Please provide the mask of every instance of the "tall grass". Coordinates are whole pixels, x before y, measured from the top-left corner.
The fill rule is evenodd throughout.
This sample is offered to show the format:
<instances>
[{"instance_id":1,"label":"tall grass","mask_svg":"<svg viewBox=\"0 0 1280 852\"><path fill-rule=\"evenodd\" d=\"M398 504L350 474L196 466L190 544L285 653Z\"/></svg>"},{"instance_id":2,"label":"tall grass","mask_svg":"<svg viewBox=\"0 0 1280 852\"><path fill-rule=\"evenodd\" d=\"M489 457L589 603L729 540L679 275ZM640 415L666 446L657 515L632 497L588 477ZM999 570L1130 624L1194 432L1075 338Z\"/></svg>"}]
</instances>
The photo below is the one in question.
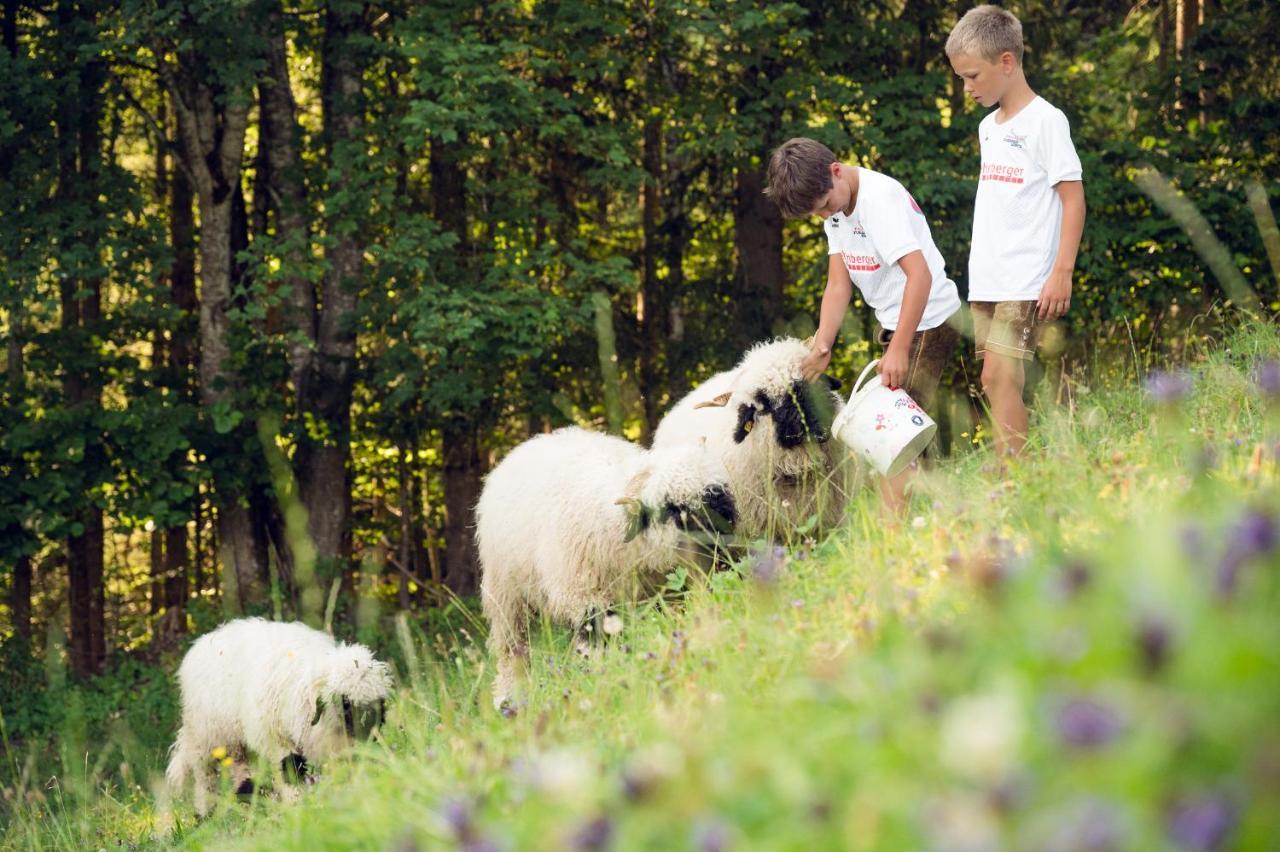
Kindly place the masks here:
<instances>
[{"instance_id":1,"label":"tall grass","mask_svg":"<svg viewBox=\"0 0 1280 852\"><path fill-rule=\"evenodd\" d=\"M576 657L564 630L534 631L527 707L510 719L490 709L490 665L471 631L431 642L402 622L403 685L382 740L331 766L298 804L228 802L199 824L184 801L171 804L148 779L93 792L46 786L13 813L3 836L7 847L76 849L127 844L205 848L636 848L903 849L1268 848L1280 834L1280 668L1277 454L1280 449L1280 336L1273 325L1251 323L1180 370L1145 381L1132 368L1044 382L1029 453L1000 474L984 451L964 453L940 463L923 478L907 517L886 521L871 488L852 502L846 527L824 541L756 551L727 570L623 611L624 633L590 660Z\"/></svg>"}]
</instances>

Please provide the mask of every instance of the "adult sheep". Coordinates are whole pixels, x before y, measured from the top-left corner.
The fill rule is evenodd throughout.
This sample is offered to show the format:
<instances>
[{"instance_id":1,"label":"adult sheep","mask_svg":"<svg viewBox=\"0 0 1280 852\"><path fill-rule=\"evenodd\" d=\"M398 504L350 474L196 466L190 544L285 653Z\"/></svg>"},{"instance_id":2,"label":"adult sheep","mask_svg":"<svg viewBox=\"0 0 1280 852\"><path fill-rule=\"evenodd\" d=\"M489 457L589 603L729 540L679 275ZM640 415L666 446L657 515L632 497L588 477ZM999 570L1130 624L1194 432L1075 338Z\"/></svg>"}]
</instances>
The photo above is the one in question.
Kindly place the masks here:
<instances>
[{"instance_id":1,"label":"adult sheep","mask_svg":"<svg viewBox=\"0 0 1280 852\"><path fill-rule=\"evenodd\" d=\"M591 619L603 616L613 604L651 589L680 560L700 561L707 535L730 528L736 515L724 468L697 443L659 452L645 450L620 438L571 427L530 439L513 449L486 479L476 511L482 606L490 627L488 646L497 663L493 703L500 708L514 697L520 659L527 655L527 622L535 612L582 629Z\"/></svg>"},{"instance_id":2,"label":"adult sheep","mask_svg":"<svg viewBox=\"0 0 1280 852\"><path fill-rule=\"evenodd\" d=\"M339 644L331 636L300 623L279 623L253 617L231 621L197 640L186 653L178 673L182 704L181 723L166 774L171 789L178 794L189 775L194 779L196 813L206 815L212 804L214 774L210 764L216 749L237 760L247 750L285 770L304 772L307 764L320 763L377 724L393 682L387 664L376 660L367 646Z\"/></svg>"},{"instance_id":3,"label":"adult sheep","mask_svg":"<svg viewBox=\"0 0 1280 852\"><path fill-rule=\"evenodd\" d=\"M738 510L737 533L748 538L785 539L816 514L819 522L814 529L819 533L835 526L843 515L849 478L855 470L842 443L829 441L831 423L844 402L836 391L841 383L827 375L812 383L802 380L800 366L810 349L797 338L780 338L753 346L734 368L712 376L681 399L662 420L651 443L654 449L670 448L700 441L725 464Z\"/></svg>"}]
</instances>

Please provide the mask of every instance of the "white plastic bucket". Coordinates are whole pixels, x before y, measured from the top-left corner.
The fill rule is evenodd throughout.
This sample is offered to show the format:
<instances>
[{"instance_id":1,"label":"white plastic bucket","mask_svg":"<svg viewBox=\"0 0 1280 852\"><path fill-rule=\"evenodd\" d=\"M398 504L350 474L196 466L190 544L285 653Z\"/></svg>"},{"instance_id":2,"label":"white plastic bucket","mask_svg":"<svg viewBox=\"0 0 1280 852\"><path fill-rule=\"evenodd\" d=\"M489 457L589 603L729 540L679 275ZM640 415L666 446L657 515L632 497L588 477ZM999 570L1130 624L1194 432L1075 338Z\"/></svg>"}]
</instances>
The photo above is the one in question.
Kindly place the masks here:
<instances>
[{"instance_id":1,"label":"white plastic bucket","mask_svg":"<svg viewBox=\"0 0 1280 852\"><path fill-rule=\"evenodd\" d=\"M920 455L936 433L937 425L929 416L904 390L885 387L878 374L866 379L879 362L878 358L866 366L854 386L848 402L833 421L832 432L859 457L867 461L883 475L893 476L903 471Z\"/></svg>"}]
</instances>

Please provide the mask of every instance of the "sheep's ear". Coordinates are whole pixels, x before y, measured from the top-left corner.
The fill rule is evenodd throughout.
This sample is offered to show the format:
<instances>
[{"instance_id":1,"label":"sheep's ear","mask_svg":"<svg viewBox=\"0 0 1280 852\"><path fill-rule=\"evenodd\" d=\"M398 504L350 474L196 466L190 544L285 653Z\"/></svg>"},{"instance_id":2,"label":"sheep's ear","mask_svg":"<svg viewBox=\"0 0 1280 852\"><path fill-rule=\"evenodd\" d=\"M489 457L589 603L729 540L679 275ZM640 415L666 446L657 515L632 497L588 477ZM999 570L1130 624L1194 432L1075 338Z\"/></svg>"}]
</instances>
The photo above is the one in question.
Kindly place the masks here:
<instances>
[{"instance_id":1,"label":"sheep's ear","mask_svg":"<svg viewBox=\"0 0 1280 852\"><path fill-rule=\"evenodd\" d=\"M738 415L738 422L733 437L735 443L742 443L746 437L753 429L757 412L756 406L752 405L743 404L739 406Z\"/></svg>"},{"instance_id":2,"label":"sheep's ear","mask_svg":"<svg viewBox=\"0 0 1280 852\"><path fill-rule=\"evenodd\" d=\"M824 373L820 377L828 386L833 391L838 390L842 387L842 383L839 379Z\"/></svg>"},{"instance_id":3,"label":"sheep's ear","mask_svg":"<svg viewBox=\"0 0 1280 852\"><path fill-rule=\"evenodd\" d=\"M633 500L638 502L642 488L652 475L653 471L652 467L646 467L633 475L624 488L623 497L617 502L620 504L625 500Z\"/></svg>"},{"instance_id":4,"label":"sheep's ear","mask_svg":"<svg viewBox=\"0 0 1280 852\"><path fill-rule=\"evenodd\" d=\"M628 543L638 536L648 527L649 521L648 513L639 499L632 497L623 497L614 502L618 505L623 506L627 522L627 526L624 536L624 543Z\"/></svg>"},{"instance_id":5,"label":"sheep's ear","mask_svg":"<svg viewBox=\"0 0 1280 852\"><path fill-rule=\"evenodd\" d=\"M317 697L315 704L315 712L310 724L311 727L316 726L320 721L323 715L324 709L324 702L322 698Z\"/></svg>"},{"instance_id":6,"label":"sheep's ear","mask_svg":"<svg viewBox=\"0 0 1280 852\"><path fill-rule=\"evenodd\" d=\"M694 407L695 410L704 408L715 407L725 407L733 394L730 392L724 392L710 400L697 403Z\"/></svg>"}]
</instances>

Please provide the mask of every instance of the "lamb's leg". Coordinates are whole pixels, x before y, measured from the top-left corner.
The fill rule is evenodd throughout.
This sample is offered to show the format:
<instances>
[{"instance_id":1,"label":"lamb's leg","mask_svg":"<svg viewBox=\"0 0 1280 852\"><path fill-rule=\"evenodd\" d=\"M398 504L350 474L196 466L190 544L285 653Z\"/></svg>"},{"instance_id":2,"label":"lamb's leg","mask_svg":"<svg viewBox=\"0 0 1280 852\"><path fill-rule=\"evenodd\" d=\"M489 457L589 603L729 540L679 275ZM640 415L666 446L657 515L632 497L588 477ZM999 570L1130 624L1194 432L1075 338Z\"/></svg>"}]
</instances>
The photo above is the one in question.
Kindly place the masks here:
<instances>
[{"instance_id":1,"label":"lamb's leg","mask_svg":"<svg viewBox=\"0 0 1280 852\"><path fill-rule=\"evenodd\" d=\"M191 766L191 773L193 778L194 798L194 805L197 816L202 818L208 815L212 809L215 799L216 787L214 774L211 770L207 754L201 754L196 757Z\"/></svg>"},{"instance_id":2,"label":"lamb's leg","mask_svg":"<svg viewBox=\"0 0 1280 852\"><path fill-rule=\"evenodd\" d=\"M575 634L575 652L584 657L590 657L607 641L609 636L618 631L615 625L620 624L620 618L612 607L605 605L598 605L590 608L580 622Z\"/></svg>"}]
</instances>

